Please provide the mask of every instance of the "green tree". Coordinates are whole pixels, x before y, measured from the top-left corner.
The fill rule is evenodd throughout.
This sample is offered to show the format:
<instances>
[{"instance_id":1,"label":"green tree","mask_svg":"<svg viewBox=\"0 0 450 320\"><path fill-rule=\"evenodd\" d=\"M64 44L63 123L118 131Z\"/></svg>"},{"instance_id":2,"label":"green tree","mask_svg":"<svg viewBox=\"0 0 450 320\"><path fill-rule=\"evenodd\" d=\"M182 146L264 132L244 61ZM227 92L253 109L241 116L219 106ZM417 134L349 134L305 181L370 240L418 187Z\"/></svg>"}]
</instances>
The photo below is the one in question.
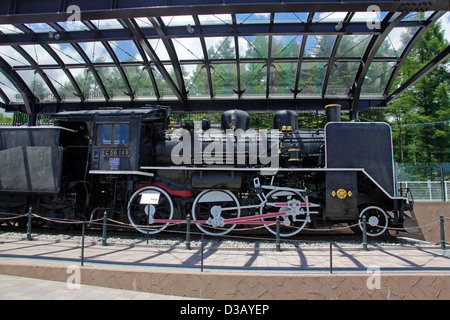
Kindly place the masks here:
<instances>
[{"instance_id":1,"label":"green tree","mask_svg":"<svg viewBox=\"0 0 450 320\"><path fill-rule=\"evenodd\" d=\"M35 96L40 100L45 100L50 93L50 92L44 82L38 79L36 79L32 81L30 85L30 88Z\"/></svg>"},{"instance_id":2,"label":"green tree","mask_svg":"<svg viewBox=\"0 0 450 320\"><path fill-rule=\"evenodd\" d=\"M395 155L395 160L401 162L450 162L450 126L444 122L450 119L449 99L450 79L450 70L448 61L440 65L417 83L388 107L387 119L394 125L393 132ZM417 43L411 51L400 71L392 90L394 90L424 66L431 59L448 46L448 42L444 38L443 32L440 24L434 24Z\"/></svg>"},{"instance_id":3,"label":"green tree","mask_svg":"<svg viewBox=\"0 0 450 320\"><path fill-rule=\"evenodd\" d=\"M13 120L11 117L9 117L2 113L0 113L0 124L6 124L4 123L11 124Z\"/></svg>"}]
</instances>

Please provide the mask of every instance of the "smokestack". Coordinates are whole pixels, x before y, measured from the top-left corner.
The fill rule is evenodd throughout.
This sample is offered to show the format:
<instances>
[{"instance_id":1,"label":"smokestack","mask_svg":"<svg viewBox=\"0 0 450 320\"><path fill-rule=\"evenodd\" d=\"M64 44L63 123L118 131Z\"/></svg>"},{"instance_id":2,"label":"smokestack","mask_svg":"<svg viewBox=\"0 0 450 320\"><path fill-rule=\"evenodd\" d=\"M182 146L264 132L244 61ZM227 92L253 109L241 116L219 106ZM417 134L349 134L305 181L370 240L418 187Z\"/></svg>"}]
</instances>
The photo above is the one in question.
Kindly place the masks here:
<instances>
[{"instance_id":1,"label":"smokestack","mask_svg":"<svg viewBox=\"0 0 450 320\"><path fill-rule=\"evenodd\" d=\"M341 105L337 104L330 104L325 106L325 111L327 118L328 122L341 122Z\"/></svg>"}]
</instances>

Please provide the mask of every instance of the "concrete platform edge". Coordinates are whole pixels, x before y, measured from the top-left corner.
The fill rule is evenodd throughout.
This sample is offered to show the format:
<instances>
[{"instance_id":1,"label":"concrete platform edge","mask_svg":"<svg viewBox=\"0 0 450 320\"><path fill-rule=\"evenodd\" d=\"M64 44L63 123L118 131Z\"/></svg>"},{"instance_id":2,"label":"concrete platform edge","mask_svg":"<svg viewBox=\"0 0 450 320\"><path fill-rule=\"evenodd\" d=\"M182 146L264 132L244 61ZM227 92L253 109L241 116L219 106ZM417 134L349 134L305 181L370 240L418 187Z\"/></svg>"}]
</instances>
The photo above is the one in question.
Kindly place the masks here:
<instances>
[{"instance_id":1,"label":"concrete platform edge","mask_svg":"<svg viewBox=\"0 0 450 320\"><path fill-rule=\"evenodd\" d=\"M206 271L168 270L133 268L122 269L113 267L68 265L32 264L18 262L0 262L0 274L17 276L64 282L71 282L75 270L79 271L81 285L90 285L129 290L186 297L227 300L352 300L450 300L450 273L410 273L406 272L398 273L382 273L378 275L374 273L282 273L266 274L242 272L226 272Z\"/></svg>"}]
</instances>

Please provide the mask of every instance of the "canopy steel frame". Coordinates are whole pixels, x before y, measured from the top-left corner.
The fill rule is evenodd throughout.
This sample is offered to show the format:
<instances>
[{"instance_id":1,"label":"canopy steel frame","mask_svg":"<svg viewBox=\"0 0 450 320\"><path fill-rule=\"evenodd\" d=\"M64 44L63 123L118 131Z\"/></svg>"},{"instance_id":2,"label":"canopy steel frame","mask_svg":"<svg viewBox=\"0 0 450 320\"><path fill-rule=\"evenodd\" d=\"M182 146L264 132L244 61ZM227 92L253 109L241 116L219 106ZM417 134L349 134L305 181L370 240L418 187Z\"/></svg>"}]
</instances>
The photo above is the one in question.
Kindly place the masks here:
<instances>
[{"instance_id":1,"label":"canopy steel frame","mask_svg":"<svg viewBox=\"0 0 450 320\"><path fill-rule=\"evenodd\" d=\"M450 45L449 45L435 57L430 61L403 84L397 89L387 98L387 102L390 102L394 100L409 88L419 81L437 66L441 63L450 58Z\"/></svg>"},{"instance_id":2,"label":"canopy steel frame","mask_svg":"<svg viewBox=\"0 0 450 320\"><path fill-rule=\"evenodd\" d=\"M320 12L325 10L330 12L335 11L345 12L358 11L366 11L369 5L377 5L381 11L407 11L448 10L449 6L448 1L436 0L427 1L375 0L360 0L345 2L333 0L323 0L319 2L312 0L208 0L199 0L194 3L190 0L169 1L165 0L135 0L131 1L125 0L82 0L74 1L58 0L39 2L32 0L9 0L0 2L1 23L32 23L65 21L73 14L66 12L68 5L77 4L83 11L84 20L129 18L138 17L203 14L249 13L260 12L270 13L281 12Z\"/></svg>"},{"instance_id":3,"label":"canopy steel frame","mask_svg":"<svg viewBox=\"0 0 450 320\"><path fill-rule=\"evenodd\" d=\"M225 108L239 108L254 112L261 112L286 108L298 111L315 110L330 102L338 102L356 118L358 111L370 107L383 107L427 72L443 61L441 55L433 60L409 81L390 95L391 89L400 69L413 46L429 27L445 14L450 7L448 1L406 2L397 0L373 1L359 0L347 3L325 0L318 3L311 0L238 0L201 0L192 5L192 1L138 0L134 1L116 0L85 0L75 1L81 10L82 23L87 27L82 31L67 31L60 24L72 15L66 12L69 3L64 0L51 0L40 3L30 0L0 1L0 24L11 24L21 32L0 34L0 46L11 46L29 64L12 66L0 56L0 70L22 95L23 103L10 100L4 90L0 89L1 106L9 111L17 110L28 113L51 112L112 106L139 107L154 103L170 105L176 111L219 111ZM327 90L335 63L359 63L352 87L345 96L327 96ZM396 62L381 95L371 98L362 96L363 85L371 65L378 62ZM414 27L418 28L398 57L378 57L377 53L383 42L395 27ZM236 66L235 98L223 99L217 97L213 83L212 69L219 64L225 65L230 64ZM312 97L303 96L300 86L300 78L303 63L325 63L323 83L319 95ZM258 63L265 67L265 93L256 99L246 94L241 73L242 64ZM271 85L274 75L270 70L278 63L293 63L292 79L291 98L271 96ZM183 65L196 65L205 70L207 84L204 98L190 97L183 74ZM136 99L136 89L132 86L125 70L129 66L141 67L147 72L155 93L155 98ZM271 51L274 35L302 35L298 57L273 57ZM93 75L104 98L104 102L90 101L70 70L85 67ZM216 59L208 57L207 37L233 37L235 59ZM305 57L308 35L336 35L329 57ZM39 101L17 72L21 70L32 70L40 76L54 97L54 101ZM239 37L250 37L267 35L268 51L265 57L244 57L240 54ZM115 100L108 91L97 68L116 68L123 82L124 93L129 99ZM362 57L337 55L343 38L349 35L366 35L371 37ZM74 90L73 94L81 100L77 102L64 100L44 71L58 68L63 71ZM173 38L199 38L203 58L180 61ZM381 23L381 29L370 29L365 22L351 22L356 12L367 10L368 5L375 5L388 13ZM140 57L134 61L120 61L109 41L133 40ZM95 41L102 44L113 62L92 61L78 43ZM70 44L83 60L82 64L65 63L50 45L58 43ZM55 60L56 64L40 64L20 46L29 44L40 46ZM269 23L237 23L237 14L265 12L269 15ZM315 12L321 12L325 7L327 11L346 12L345 18L337 22L314 22ZM275 15L282 12L309 12L307 21L280 23L276 21ZM190 15L194 22L189 32L184 25L165 25L162 16ZM215 24L201 24L200 16L205 14L231 14L231 23ZM90 20L117 19L122 28L110 29L101 29ZM149 42L153 39L160 39L170 59L162 60ZM45 23L54 30L54 34L33 31L24 23ZM156 70L173 93L173 98L163 96L155 74ZM408 13L417 11L435 11L425 19L412 20L404 19ZM149 27L140 27L135 17L147 17ZM173 68L173 77L168 70L169 66Z\"/></svg>"}]
</instances>

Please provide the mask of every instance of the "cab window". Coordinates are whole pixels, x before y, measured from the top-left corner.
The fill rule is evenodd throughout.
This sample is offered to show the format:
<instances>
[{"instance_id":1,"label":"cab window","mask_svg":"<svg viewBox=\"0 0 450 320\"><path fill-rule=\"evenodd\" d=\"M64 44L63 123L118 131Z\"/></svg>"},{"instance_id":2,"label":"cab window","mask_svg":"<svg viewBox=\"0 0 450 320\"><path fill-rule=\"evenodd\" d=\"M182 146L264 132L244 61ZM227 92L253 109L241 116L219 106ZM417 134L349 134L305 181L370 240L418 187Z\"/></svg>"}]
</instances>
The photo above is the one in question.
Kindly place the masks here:
<instances>
[{"instance_id":1,"label":"cab window","mask_svg":"<svg viewBox=\"0 0 450 320\"><path fill-rule=\"evenodd\" d=\"M97 145L128 145L129 128L129 124L98 124Z\"/></svg>"}]
</instances>

